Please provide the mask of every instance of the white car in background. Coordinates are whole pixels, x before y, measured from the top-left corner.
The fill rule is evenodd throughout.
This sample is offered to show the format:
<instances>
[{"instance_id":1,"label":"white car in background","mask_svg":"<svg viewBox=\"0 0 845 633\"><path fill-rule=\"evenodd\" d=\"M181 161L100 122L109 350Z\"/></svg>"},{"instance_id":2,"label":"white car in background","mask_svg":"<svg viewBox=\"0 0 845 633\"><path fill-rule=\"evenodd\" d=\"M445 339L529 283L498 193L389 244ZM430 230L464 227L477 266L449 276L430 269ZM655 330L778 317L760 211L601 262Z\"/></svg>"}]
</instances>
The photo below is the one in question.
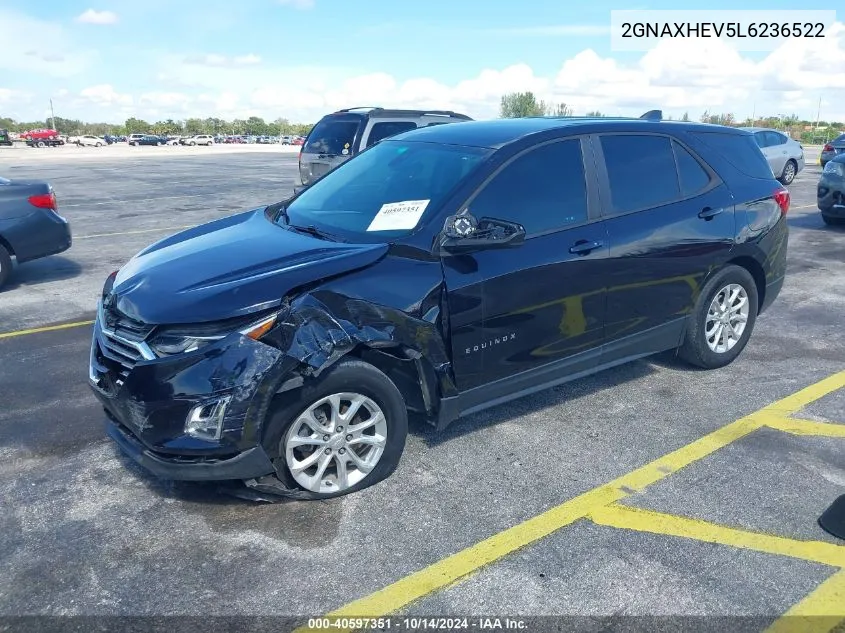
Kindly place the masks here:
<instances>
[{"instance_id":1,"label":"white car in background","mask_svg":"<svg viewBox=\"0 0 845 633\"><path fill-rule=\"evenodd\" d=\"M757 143L770 166L775 177L784 185L790 185L797 174L805 168L804 154L802 145L782 132L773 129L752 127L743 127L743 129L752 133Z\"/></svg>"},{"instance_id":2,"label":"white car in background","mask_svg":"<svg viewBox=\"0 0 845 633\"><path fill-rule=\"evenodd\" d=\"M67 142L71 144L75 144L78 146L90 146L99 147L104 146L107 144L104 138L91 135L82 135L80 136L70 137Z\"/></svg>"},{"instance_id":3,"label":"white car in background","mask_svg":"<svg viewBox=\"0 0 845 633\"><path fill-rule=\"evenodd\" d=\"M202 145L210 146L214 144L214 140L213 136L209 135L197 135L185 138L182 138L179 142L183 145L187 145L191 146Z\"/></svg>"}]
</instances>

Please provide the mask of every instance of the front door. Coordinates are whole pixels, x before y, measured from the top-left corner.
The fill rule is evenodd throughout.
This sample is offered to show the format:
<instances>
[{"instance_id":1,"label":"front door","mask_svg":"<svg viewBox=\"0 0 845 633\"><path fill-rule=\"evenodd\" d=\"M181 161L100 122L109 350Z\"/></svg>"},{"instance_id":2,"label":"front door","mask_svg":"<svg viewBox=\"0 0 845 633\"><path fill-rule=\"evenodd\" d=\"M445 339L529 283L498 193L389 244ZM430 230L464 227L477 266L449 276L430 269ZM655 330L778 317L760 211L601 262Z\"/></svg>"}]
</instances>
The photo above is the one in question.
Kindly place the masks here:
<instances>
[{"instance_id":1,"label":"front door","mask_svg":"<svg viewBox=\"0 0 845 633\"><path fill-rule=\"evenodd\" d=\"M486 385L494 390L479 394L479 401L523 390L596 365L603 339L605 294L602 267L607 255L605 226L594 218L592 171L586 170L581 138L571 138L542 145L516 157L499 171L465 207L477 218L492 218L521 223L526 230L526 241L519 247L481 251L472 254L445 256L443 262L451 314L453 355L458 388L462 391Z\"/></svg>"}]
</instances>

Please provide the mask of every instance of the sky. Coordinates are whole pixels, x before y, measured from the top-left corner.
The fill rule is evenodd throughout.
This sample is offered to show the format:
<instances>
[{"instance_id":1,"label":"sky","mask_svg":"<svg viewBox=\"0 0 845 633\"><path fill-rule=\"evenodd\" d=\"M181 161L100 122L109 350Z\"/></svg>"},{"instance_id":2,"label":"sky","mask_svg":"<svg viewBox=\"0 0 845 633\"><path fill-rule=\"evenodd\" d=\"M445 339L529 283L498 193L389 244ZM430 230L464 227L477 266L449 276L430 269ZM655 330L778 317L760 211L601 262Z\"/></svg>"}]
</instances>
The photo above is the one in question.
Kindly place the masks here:
<instances>
[{"instance_id":1,"label":"sky","mask_svg":"<svg viewBox=\"0 0 845 633\"><path fill-rule=\"evenodd\" d=\"M611 9L676 9L678 2L552 2L548 0L428 0L424 3L393 0L121 0L0 0L0 116L36 121L49 115L52 98L56 116L121 124L130 115L150 121L196 117L288 119L293 122L313 122L326 113L344 107L368 105L452 109L477 118L496 117L502 94L529 89L545 101L567 103L577 115L597 110L606 114L636 116L649 109L663 109L664 115L700 117L703 112L732 113L737 117L795 114L804 119L845 120L845 7L822 39L788 39L772 52L746 52L729 40L663 40L647 51L614 51L610 42ZM768 11L797 8L784 0L744 0L741 9ZM736 1L712 0L698 8L736 9ZM838 3L826 1L802 9L829 9Z\"/></svg>"}]
</instances>

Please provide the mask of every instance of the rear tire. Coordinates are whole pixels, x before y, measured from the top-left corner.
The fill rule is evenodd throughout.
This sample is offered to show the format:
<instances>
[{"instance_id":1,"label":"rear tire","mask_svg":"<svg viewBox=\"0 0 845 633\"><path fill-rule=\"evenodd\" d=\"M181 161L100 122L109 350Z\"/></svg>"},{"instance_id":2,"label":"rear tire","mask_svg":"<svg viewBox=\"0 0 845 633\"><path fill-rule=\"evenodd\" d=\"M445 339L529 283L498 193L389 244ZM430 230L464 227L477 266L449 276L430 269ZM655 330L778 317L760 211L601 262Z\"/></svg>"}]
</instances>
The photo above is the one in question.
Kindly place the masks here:
<instances>
[{"instance_id":1,"label":"rear tire","mask_svg":"<svg viewBox=\"0 0 845 633\"><path fill-rule=\"evenodd\" d=\"M704 286L689 319L684 341L678 351L679 357L692 365L706 369L714 369L726 366L735 360L746 346L754 327L759 307L757 286L751 274L744 268L734 265L728 265L713 276Z\"/></svg>"},{"instance_id":2,"label":"rear tire","mask_svg":"<svg viewBox=\"0 0 845 633\"><path fill-rule=\"evenodd\" d=\"M794 180L797 174L797 163L792 159L787 161L780 178L778 179L783 185L787 186L791 184Z\"/></svg>"},{"instance_id":3,"label":"rear tire","mask_svg":"<svg viewBox=\"0 0 845 633\"><path fill-rule=\"evenodd\" d=\"M4 286L10 275L12 270L12 263L9 251L0 243L0 290Z\"/></svg>"},{"instance_id":4,"label":"rear tire","mask_svg":"<svg viewBox=\"0 0 845 633\"><path fill-rule=\"evenodd\" d=\"M322 499L342 496L376 484L393 473L404 450L408 426L407 409L401 393L392 381L376 367L357 359L343 359L316 381L291 394L269 414L263 444L275 467L277 476L286 487L301 489L301 498ZM340 415L347 414L353 403L360 405L349 419L337 418L334 407L320 401L341 394L336 401ZM311 463L294 474L291 466L296 463ZM356 432L356 427L368 421L373 421L370 427ZM321 413L318 417L310 414L313 409ZM321 419L318 430L311 425ZM340 464L346 476L341 479ZM382 438L379 447L375 438ZM356 463L365 464L360 470Z\"/></svg>"}]
</instances>

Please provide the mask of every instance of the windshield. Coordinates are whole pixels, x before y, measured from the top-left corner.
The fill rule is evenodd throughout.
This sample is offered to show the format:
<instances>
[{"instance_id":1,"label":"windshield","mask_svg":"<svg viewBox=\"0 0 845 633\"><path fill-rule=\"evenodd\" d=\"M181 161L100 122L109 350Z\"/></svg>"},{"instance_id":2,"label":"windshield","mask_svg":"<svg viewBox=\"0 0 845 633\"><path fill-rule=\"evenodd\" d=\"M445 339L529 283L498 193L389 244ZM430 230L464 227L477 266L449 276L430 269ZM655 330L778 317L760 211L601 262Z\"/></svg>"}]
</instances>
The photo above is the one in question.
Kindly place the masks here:
<instances>
[{"instance_id":1,"label":"windshield","mask_svg":"<svg viewBox=\"0 0 845 633\"><path fill-rule=\"evenodd\" d=\"M407 235L413 231L427 212L438 207L458 183L468 176L492 151L486 148L467 147L395 140L387 140L373 146L334 170L300 194L286 209L290 225L303 227L312 226L353 241L364 242L384 241Z\"/></svg>"}]
</instances>

